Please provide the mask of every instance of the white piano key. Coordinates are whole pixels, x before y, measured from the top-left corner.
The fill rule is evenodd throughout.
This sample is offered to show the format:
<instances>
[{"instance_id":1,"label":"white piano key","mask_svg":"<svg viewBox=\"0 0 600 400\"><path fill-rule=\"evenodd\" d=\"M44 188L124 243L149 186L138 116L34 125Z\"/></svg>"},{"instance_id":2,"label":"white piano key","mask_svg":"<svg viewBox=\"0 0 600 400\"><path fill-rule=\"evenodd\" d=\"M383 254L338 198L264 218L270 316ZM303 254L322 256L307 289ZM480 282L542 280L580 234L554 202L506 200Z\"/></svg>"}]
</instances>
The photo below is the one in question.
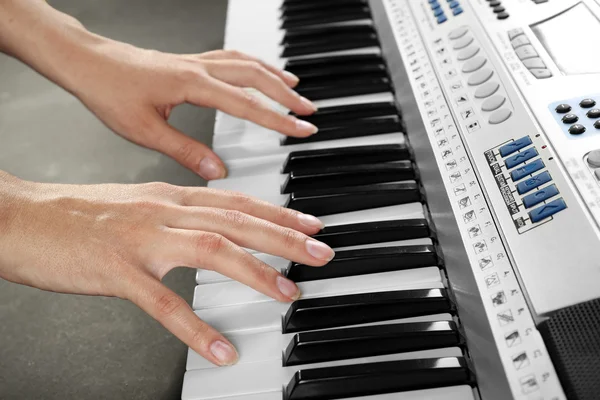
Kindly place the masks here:
<instances>
[{"instance_id":1,"label":"white piano key","mask_svg":"<svg viewBox=\"0 0 600 400\"><path fill-rule=\"evenodd\" d=\"M217 272L208 270L198 269L196 276L196 284L207 284L227 281L231 280L231 279ZM253 255L260 260L264 262L268 265L272 267L281 272L285 269L290 265L290 261L280 257L268 254L262 253L254 253Z\"/></svg>"},{"instance_id":2,"label":"white piano key","mask_svg":"<svg viewBox=\"0 0 600 400\"><path fill-rule=\"evenodd\" d=\"M342 295L399 290L403 289L405 283L417 285L424 285L433 288L431 285L441 284L441 276L438 267L430 267L373 274L367 276L355 276L331 279L302 282L297 284L302 293L302 299ZM267 302L275 302L275 300L237 281L229 281L196 286L193 302L194 310Z\"/></svg>"},{"instance_id":3,"label":"white piano key","mask_svg":"<svg viewBox=\"0 0 600 400\"><path fill-rule=\"evenodd\" d=\"M338 361L291 367L282 367L280 359L253 363L242 364L226 367L201 370L193 370L185 372L182 396L182 400L206 400L223 397L244 396L260 393L268 393L283 389L291 380L295 372L301 369L310 369L369 363L441 357L458 357L462 356L461 348L450 348L424 351Z\"/></svg>"},{"instance_id":4,"label":"white piano key","mask_svg":"<svg viewBox=\"0 0 600 400\"><path fill-rule=\"evenodd\" d=\"M243 331L256 333L260 332L278 330L282 330L282 317L290 307L290 303L270 302L262 302L264 303L247 304L243 304L227 307L221 307L199 310L195 311L196 315L217 330L222 333Z\"/></svg>"},{"instance_id":5,"label":"white piano key","mask_svg":"<svg viewBox=\"0 0 600 400\"><path fill-rule=\"evenodd\" d=\"M404 246L427 245L433 245L431 238L419 238L421 239L416 239L378 243L362 245L339 247L334 247L335 251L353 250L384 247ZM208 270L198 269L196 275L196 283L199 285L230 281L231 279L217 272ZM260 259L268 265L283 273L283 272L292 262L281 257L275 256L269 254L254 252L253 255Z\"/></svg>"},{"instance_id":6,"label":"white piano key","mask_svg":"<svg viewBox=\"0 0 600 400\"><path fill-rule=\"evenodd\" d=\"M227 162L228 174L227 179L234 178L254 176L271 173L276 171L280 173L289 154L277 154L272 156L238 159Z\"/></svg>"},{"instance_id":7,"label":"white piano key","mask_svg":"<svg viewBox=\"0 0 600 400\"><path fill-rule=\"evenodd\" d=\"M424 218L424 212L422 203L409 203L397 205L377 208L329 215L318 217L326 226L332 226L370 222L382 221L394 219L407 219Z\"/></svg>"},{"instance_id":8,"label":"white piano key","mask_svg":"<svg viewBox=\"0 0 600 400\"><path fill-rule=\"evenodd\" d=\"M257 332L253 331L240 331L225 333L224 335L237 349L239 356L238 364L245 363L249 363L271 359L281 358L284 351L296 333L284 334L281 333L281 325L271 330ZM435 314L431 315L355 325L352 327L377 326L395 324L401 324L425 322L453 321L453 317L449 314ZM201 356L190 348L188 348L188 354L186 370L219 368ZM339 329L339 326L334 328L320 329L321 330Z\"/></svg>"},{"instance_id":9,"label":"white piano key","mask_svg":"<svg viewBox=\"0 0 600 400\"><path fill-rule=\"evenodd\" d=\"M394 94L390 92L382 92L371 94L361 95L344 97L329 99L318 100L314 102L318 108L322 108L338 106L360 104L372 103L387 102L395 102Z\"/></svg>"},{"instance_id":10,"label":"white piano key","mask_svg":"<svg viewBox=\"0 0 600 400\"><path fill-rule=\"evenodd\" d=\"M264 131L255 133L257 138L266 133L275 133L252 122L232 116L219 110L216 115L216 120L214 132L215 137L248 131L256 132L258 130ZM372 94L351 96L320 100L314 101L315 107L320 108L359 104L383 102L394 102L394 95L390 91ZM257 97L267 106L282 114L287 114L289 109L269 98L263 94L253 89L245 89ZM356 54L373 53L375 52L355 51L350 51L349 54Z\"/></svg>"},{"instance_id":11,"label":"white piano key","mask_svg":"<svg viewBox=\"0 0 600 400\"><path fill-rule=\"evenodd\" d=\"M258 57L278 67L283 67L283 61L280 57L282 48L279 44L283 36L283 32L279 28L280 24L279 13L280 0L262 0L258 2L249 2L245 0L235 0L229 4L227 18L225 41L224 48L231 50L238 50ZM249 16L252 16L253 23L249 23Z\"/></svg>"},{"instance_id":12,"label":"white piano key","mask_svg":"<svg viewBox=\"0 0 600 400\"><path fill-rule=\"evenodd\" d=\"M298 144L285 146L281 146L278 140L256 141L250 141L235 145L213 149L227 164L228 160L237 159L270 156L278 154L288 154L293 151L321 149L340 147L360 146L391 143L398 144L404 143L404 134L400 132L386 134L367 136L325 141Z\"/></svg>"},{"instance_id":13,"label":"white piano key","mask_svg":"<svg viewBox=\"0 0 600 400\"><path fill-rule=\"evenodd\" d=\"M290 307L290 303L282 303L274 301L268 301L251 304L241 304L224 307L218 307L196 310L196 314L203 320L219 331L223 333L239 331L257 332L277 329L281 329L283 316ZM444 285L440 282L400 281L397 287L390 290L444 289ZM436 276L440 277L439 270ZM214 286L212 285L206 285L204 287ZM199 287L195 288L198 292Z\"/></svg>"},{"instance_id":14,"label":"white piano key","mask_svg":"<svg viewBox=\"0 0 600 400\"><path fill-rule=\"evenodd\" d=\"M277 153L273 155L266 155L251 157L234 158L226 161L228 169L228 175L227 179L232 178L265 174L276 172L281 172L283 165L290 153L295 150L291 150L283 153ZM405 144L405 136L396 134L390 136L386 135L379 135L361 138L355 138L365 141L370 140L370 145L387 144ZM331 141L318 142L323 146L317 148L320 149L342 147L337 140ZM349 145L345 147L350 147L353 145Z\"/></svg>"},{"instance_id":15,"label":"white piano key","mask_svg":"<svg viewBox=\"0 0 600 400\"><path fill-rule=\"evenodd\" d=\"M359 223L382 221L394 219L411 219L426 218L422 203L410 203L405 204L351 212L319 217L326 226L332 226ZM360 248L369 248L426 244L432 244L430 239L426 238L398 241L334 248L335 251L359 249ZM229 279L213 271L199 270L197 276L198 284L227 281ZM282 268L285 262L281 258L264 254L252 249L245 249L250 253L261 258L264 262L277 268ZM201 271L204 278L198 278Z\"/></svg>"},{"instance_id":16,"label":"white piano key","mask_svg":"<svg viewBox=\"0 0 600 400\"><path fill-rule=\"evenodd\" d=\"M340 399L338 400L475 400L473 393L473 389L467 385L462 386L457 386L429 389L393 393L378 395ZM280 390L279 392L260 393L249 395L230 397L220 397L219 400L282 400L282 394Z\"/></svg>"},{"instance_id":17,"label":"white piano key","mask_svg":"<svg viewBox=\"0 0 600 400\"><path fill-rule=\"evenodd\" d=\"M362 249L383 248L399 246L405 246L428 245L434 244L430 238L420 238L418 239L412 239L408 240L387 242L368 244L367 245L353 246L335 247L334 249L336 252L341 251Z\"/></svg>"},{"instance_id":18,"label":"white piano key","mask_svg":"<svg viewBox=\"0 0 600 400\"><path fill-rule=\"evenodd\" d=\"M285 182L289 174L282 174L277 171L263 175L234 178L229 177L225 179L215 180L210 183L212 183L211 188L239 191L252 196L263 198L274 198L281 195L281 187Z\"/></svg>"}]
</instances>

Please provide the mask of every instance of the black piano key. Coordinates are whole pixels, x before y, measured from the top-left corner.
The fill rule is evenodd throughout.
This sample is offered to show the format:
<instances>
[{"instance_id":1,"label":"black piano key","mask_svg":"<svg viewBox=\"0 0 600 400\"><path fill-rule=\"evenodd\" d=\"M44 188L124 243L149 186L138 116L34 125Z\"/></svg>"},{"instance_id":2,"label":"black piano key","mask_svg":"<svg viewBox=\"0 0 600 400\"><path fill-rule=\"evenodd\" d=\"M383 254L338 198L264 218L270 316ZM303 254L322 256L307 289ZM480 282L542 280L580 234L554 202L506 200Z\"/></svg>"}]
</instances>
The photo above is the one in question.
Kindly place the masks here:
<instances>
[{"instance_id":1,"label":"black piano key","mask_svg":"<svg viewBox=\"0 0 600 400\"><path fill-rule=\"evenodd\" d=\"M300 77L304 75L310 77L310 73L315 70L330 68L342 67L346 65L378 65L385 64L383 57L379 54L369 53L364 54L358 54L342 55L318 57L295 59L288 60L285 66L285 70L291 72Z\"/></svg>"},{"instance_id":2,"label":"black piano key","mask_svg":"<svg viewBox=\"0 0 600 400\"><path fill-rule=\"evenodd\" d=\"M310 116L300 116L293 114L297 117L321 127L335 126L341 123L353 120L366 118L381 117L400 114L393 102L381 102L379 103L374 103L358 104L329 107L320 109Z\"/></svg>"},{"instance_id":3,"label":"black piano key","mask_svg":"<svg viewBox=\"0 0 600 400\"><path fill-rule=\"evenodd\" d=\"M312 86L319 85L323 85L339 78L350 75L367 75L371 77L387 77L388 75L387 68L385 63L364 63L360 64L356 63L348 63L344 65L337 65L325 66L318 68L314 68L308 71L295 74L300 80L300 84Z\"/></svg>"},{"instance_id":4,"label":"black piano key","mask_svg":"<svg viewBox=\"0 0 600 400\"><path fill-rule=\"evenodd\" d=\"M429 225L426 219L418 218L420 219L403 219L360 223L344 225L328 226L323 229L312 237L332 247L341 247L406 240L429 237L430 233Z\"/></svg>"},{"instance_id":5,"label":"black piano key","mask_svg":"<svg viewBox=\"0 0 600 400\"><path fill-rule=\"evenodd\" d=\"M303 191L292 193L286 205L288 208L318 216L369 209L421 201L421 194L417 182L400 182L391 184L380 184L360 186L337 189L327 189L311 191Z\"/></svg>"},{"instance_id":6,"label":"black piano key","mask_svg":"<svg viewBox=\"0 0 600 400\"><path fill-rule=\"evenodd\" d=\"M439 263L435 247L431 245L415 245L413 246L400 246L338 251L333 259L325 266L317 268L298 263L293 263L286 269L286 277L295 282L302 282L361 275L435 266Z\"/></svg>"},{"instance_id":7,"label":"black piano key","mask_svg":"<svg viewBox=\"0 0 600 400\"><path fill-rule=\"evenodd\" d=\"M311 27L287 31L280 43L282 45L295 45L306 44L310 42L318 41L321 43L326 42L330 39L349 41L351 40L350 36L355 37L369 37L376 33L372 23L357 23L339 26Z\"/></svg>"},{"instance_id":8,"label":"black piano key","mask_svg":"<svg viewBox=\"0 0 600 400\"><path fill-rule=\"evenodd\" d=\"M313 25L321 25L339 22L344 22L355 21L363 19L369 19L371 15L369 7L349 7L337 10L333 13L327 10L323 11L318 11L285 13L280 26L283 29L292 29L300 27L305 27Z\"/></svg>"},{"instance_id":9,"label":"black piano key","mask_svg":"<svg viewBox=\"0 0 600 400\"><path fill-rule=\"evenodd\" d=\"M337 7L363 5L368 5L368 0L330 0L326 1L320 0L316 1L298 0L296 1L284 1L280 8L281 8L283 15L287 12L312 11L326 9L335 10Z\"/></svg>"},{"instance_id":10,"label":"black piano key","mask_svg":"<svg viewBox=\"0 0 600 400\"><path fill-rule=\"evenodd\" d=\"M296 300L290 307L283 320L283 333L291 333L303 331L346 326L442 313L453 313L453 307L444 289L421 289L415 290L394 291L334 296L330 297Z\"/></svg>"},{"instance_id":11,"label":"black piano key","mask_svg":"<svg viewBox=\"0 0 600 400\"><path fill-rule=\"evenodd\" d=\"M284 49L281 55L283 58L338 51L365 48L379 45L379 41L376 33L363 34L359 33L351 33L344 35L334 35L330 36L326 39L322 38L302 38L302 40L293 39L288 43L283 44Z\"/></svg>"},{"instance_id":12,"label":"black piano key","mask_svg":"<svg viewBox=\"0 0 600 400\"><path fill-rule=\"evenodd\" d=\"M326 79L313 84L308 84L302 83L295 88L296 92L301 95L314 101L328 99L353 96L370 94L388 92L392 92L391 80L386 76L372 76L370 74L359 76L343 76L339 78Z\"/></svg>"},{"instance_id":13,"label":"black piano key","mask_svg":"<svg viewBox=\"0 0 600 400\"><path fill-rule=\"evenodd\" d=\"M440 322L406 323L335 329L329 330L298 333L294 336L284 352L283 359L283 365L288 366L383 355L448 347L455 347L461 345L461 339L455 323L451 321L438 321Z\"/></svg>"},{"instance_id":14,"label":"black piano key","mask_svg":"<svg viewBox=\"0 0 600 400\"><path fill-rule=\"evenodd\" d=\"M293 170L298 171L311 168L328 168L334 166L348 166L358 164L389 162L406 160L410 160L410 154L408 148L405 144L391 144L389 145L377 145L333 148L291 152L286 160L282 169L282 173L289 173Z\"/></svg>"},{"instance_id":15,"label":"black piano key","mask_svg":"<svg viewBox=\"0 0 600 400\"><path fill-rule=\"evenodd\" d=\"M376 135L389 133L404 132L402 120L399 116L386 116L388 117L368 118L345 122L339 125L322 128L315 134L308 137L301 138L295 137L286 137L281 140L281 145L292 145L306 143L311 143L330 140L335 140Z\"/></svg>"},{"instance_id":16,"label":"black piano key","mask_svg":"<svg viewBox=\"0 0 600 400\"><path fill-rule=\"evenodd\" d=\"M419 359L360 364L300 370L296 373L286 388L283 400L324 400L373 395L415 390L469 384L474 382L464 357L447 357L441 358Z\"/></svg>"},{"instance_id":17,"label":"black piano key","mask_svg":"<svg viewBox=\"0 0 600 400\"><path fill-rule=\"evenodd\" d=\"M292 171L281 188L281 194L290 193L301 190L325 189L329 188L355 186L415 179L415 170L411 161L399 161L373 164L361 164L346 166L335 166L324 168L308 168Z\"/></svg>"}]
</instances>

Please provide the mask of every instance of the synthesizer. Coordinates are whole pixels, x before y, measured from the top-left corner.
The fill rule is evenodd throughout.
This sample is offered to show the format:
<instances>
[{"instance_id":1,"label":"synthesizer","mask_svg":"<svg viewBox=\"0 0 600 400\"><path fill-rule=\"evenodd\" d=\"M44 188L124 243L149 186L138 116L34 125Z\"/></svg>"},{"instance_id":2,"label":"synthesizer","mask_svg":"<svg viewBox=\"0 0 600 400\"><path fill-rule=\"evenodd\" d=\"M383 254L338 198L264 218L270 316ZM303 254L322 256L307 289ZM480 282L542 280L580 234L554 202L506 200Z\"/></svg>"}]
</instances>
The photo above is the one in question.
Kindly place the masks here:
<instances>
[{"instance_id":1,"label":"synthesizer","mask_svg":"<svg viewBox=\"0 0 600 400\"><path fill-rule=\"evenodd\" d=\"M291 138L218 112L212 145L231 171L226 179L210 182L210 187L240 191L280 205L319 216L326 226L315 236L335 248L336 256L325 268L313 268L254 251L255 256L298 283L304 297L291 304L281 304L215 272L198 270L193 307L197 315L220 331L237 347L240 357L238 365L216 368L190 349L182 389L183 400L449 399L472 400L600 400L600 56L596 48L600 35L600 1L589 0L229 0L224 48L249 53L301 77L297 92L315 102L320 110L304 119L320 127L317 134L305 139ZM282 114L290 111L253 91Z\"/></svg>"}]
</instances>

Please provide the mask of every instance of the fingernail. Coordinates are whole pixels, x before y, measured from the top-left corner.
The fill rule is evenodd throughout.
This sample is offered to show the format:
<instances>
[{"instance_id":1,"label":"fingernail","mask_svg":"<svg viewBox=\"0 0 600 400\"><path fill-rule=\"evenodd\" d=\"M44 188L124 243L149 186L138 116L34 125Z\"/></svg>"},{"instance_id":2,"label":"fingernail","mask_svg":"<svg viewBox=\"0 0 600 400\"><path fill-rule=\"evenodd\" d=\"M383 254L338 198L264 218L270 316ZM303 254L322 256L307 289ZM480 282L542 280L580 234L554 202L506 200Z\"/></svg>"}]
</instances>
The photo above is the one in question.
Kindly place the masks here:
<instances>
[{"instance_id":1,"label":"fingernail","mask_svg":"<svg viewBox=\"0 0 600 400\"><path fill-rule=\"evenodd\" d=\"M318 107L317 109L316 105L306 98L305 97L301 97L300 99L304 106L314 111L317 111Z\"/></svg>"},{"instance_id":2,"label":"fingernail","mask_svg":"<svg viewBox=\"0 0 600 400\"><path fill-rule=\"evenodd\" d=\"M206 157L199 163L199 172L201 176L208 180L212 180L219 179L223 178L225 176L225 172L223 168L216 163L215 161L208 157Z\"/></svg>"},{"instance_id":3,"label":"fingernail","mask_svg":"<svg viewBox=\"0 0 600 400\"><path fill-rule=\"evenodd\" d=\"M306 121L300 119L296 119L296 127L298 131L306 132L307 133L314 134L318 132L318 128L312 124Z\"/></svg>"},{"instance_id":4,"label":"fingernail","mask_svg":"<svg viewBox=\"0 0 600 400\"><path fill-rule=\"evenodd\" d=\"M297 84L299 82L299 78L295 75L290 72L286 71L283 72L286 78L291 81L295 83L293 84Z\"/></svg>"},{"instance_id":5,"label":"fingernail","mask_svg":"<svg viewBox=\"0 0 600 400\"><path fill-rule=\"evenodd\" d=\"M308 239L306 242L306 248L309 254L318 259L326 261L329 261L333 259L336 253L327 245L321 242L317 241L313 239Z\"/></svg>"},{"instance_id":6,"label":"fingernail","mask_svg":"<svg viewBox=\"0 0 600 400\"><path fill-rule=\"evenodd\" d=\"M296 284L289 280L279 275L276 280L277 285L280 291L283 295L292 299L297 300L300 296L300 291L296 285Z\"/></svg>"},{"instance_id":7,"label":"fingernail","mask_svg":"<svg viewBox=\"0 0 600 400\"><path fill-rule=\"evenodd\" d=\"M211 352L221 365L226 366L232 365L236 363L238 359L238 355L235 349L228 344L219 340L212 343L210 347Z\"/></svg>"},{"instance_id":8,"label":"fingernail","mask_svg":"<svg viewBox=\"0 0 600 400\"><path fill-rule=\"evenodd\" d=\"M298 215L299 222L303 225L310 228L316 228L320 230L324 227L324 225L319 219L314 216L306 214L300 213Z\"/></svg>"}]
</instances>

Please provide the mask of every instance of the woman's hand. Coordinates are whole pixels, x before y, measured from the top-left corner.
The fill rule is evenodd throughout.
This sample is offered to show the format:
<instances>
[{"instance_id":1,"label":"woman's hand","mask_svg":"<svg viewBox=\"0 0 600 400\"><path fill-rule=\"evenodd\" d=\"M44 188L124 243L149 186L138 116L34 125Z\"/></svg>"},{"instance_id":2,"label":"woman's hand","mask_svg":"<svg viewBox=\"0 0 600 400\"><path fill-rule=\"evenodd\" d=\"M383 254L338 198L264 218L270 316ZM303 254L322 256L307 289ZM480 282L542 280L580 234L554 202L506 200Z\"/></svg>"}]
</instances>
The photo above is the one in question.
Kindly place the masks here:
<instances>
[{"instance_id":1,"label":"woman's hand","mask_svg":"<svg viewBox=\"0 0 600 400\"><path fill-rule=\"evenodd\" d=\"M183 103L215 108L290 136L304 137L316 133L317 128L311 124L291 116L278 113L242 87L252 87L299 114L310 114L316 110L312 103L291 89L299 80L295 77L243 54L227 51L218 51L193 55L179 55L141 49L122 43L107 40L88 49L90 56L81 60L77 69L84 72L70 86L83 103L114 131L133 142L164 153L208 180L224 178L227 172L221 160L205 145L187 136L167 123L172 108Z\"/></svg>"},{"instance_id":2,"label":"woman's hand","mask_svg":"<svg viewBox=\"0 0 600 400\"><path fill-rule=\"evenodd\" d=\"M289 115L282 115L261 102L258 98L242 88L249 87L254 88L298 114L305 115L315 112L314 105L291 89L298 83L298 78L244 54L227 51L215 51L202 54L180 55L142 49L90 33L76 20L53 9L44 0L0 0L0 50L15 56L75 95L112 130L130 141L164 153L208 180L223 178L227 174L223 162L208 147L170 126L167 121L173 107L185 103L214 108L291 136L304 137L316 133L317 127Z\"/></svg>"},{"instance_id":3,"label":"woman's hand","mask_svg":"<svg viewBox=\"0 0 600 400\"><path fill-rule=\"evenodd\" d=\"M174 267L183 266L213 270L245 284L279 301L291 302L300 296L297 286L274 269L260 261L241 247L250 248L313 266L322 266L334 257L334 253L328 246L307 236L319 231L323 225L317 218L279 207L240 194L208 189L178 187L160 183L136 185L99 185L83 186L44 184L25 182L0 172L0 277L18 283L56 292L111 296L131 300L198 353L219 366L236 362L237 355L230 343L220 334L197 317L185 301L161 283L161 279Z\"/></svg>"}]
</instances>

